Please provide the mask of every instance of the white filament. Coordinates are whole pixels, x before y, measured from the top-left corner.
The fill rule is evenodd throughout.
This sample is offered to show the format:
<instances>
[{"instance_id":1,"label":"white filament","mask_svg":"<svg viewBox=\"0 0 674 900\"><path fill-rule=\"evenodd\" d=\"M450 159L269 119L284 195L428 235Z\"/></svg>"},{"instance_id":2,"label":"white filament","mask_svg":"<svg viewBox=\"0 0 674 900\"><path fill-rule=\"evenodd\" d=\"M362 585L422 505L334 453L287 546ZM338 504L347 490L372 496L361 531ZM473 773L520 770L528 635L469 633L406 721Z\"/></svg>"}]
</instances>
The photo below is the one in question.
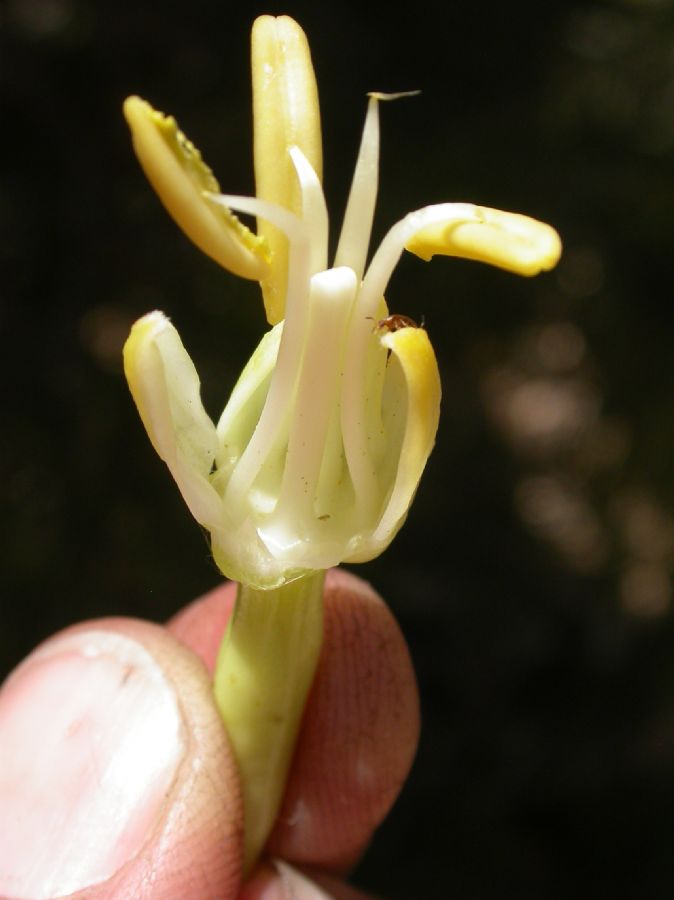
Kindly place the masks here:
<instances>
[{"instance_id":1,"label":"white filament","mask_svg":"<svg viewBox=\"0 0 674 900\"><path fill-rule=\"evenodd\" d=\"M293 146L289 151L300 185L302 201L302 221L305 228L311 236L311 257L310 270L312 275L325 270L327 266L327 258L329 219L323 191L317 174L299 147Z\"/></svg>"},{"instance_id":2,"label":"white filament","mask_svg":"<svg viewBox=\"0 0 674 900\"><path fill-rule=\"evenodd\" d=\"M287 419L294 397L296 379L302 357L307 320L311 257L311 235L305 223L293 214L281 207L256 198L222 195L211 199L236 210L250 213L265 218L285 233L289 241L288 289L286 299L286 318L276 365L273 372L267 397L254 433L236 465L227 485L225 503L231 509L246 510L245 498Z\"/></svg>"},{"instance_id":3,"label":"white filament","mask_svg":"<svg viewBox=\"0 0 674 900\"><path fill-rule=\"evenodd\" d=\"M378 96L372 96L369 101L361 142L335 258L335 266L349 266L355 273L359 284L362 279L370 240L378 187L379 149L379 131Z\"/></svg>"}]
</instances>

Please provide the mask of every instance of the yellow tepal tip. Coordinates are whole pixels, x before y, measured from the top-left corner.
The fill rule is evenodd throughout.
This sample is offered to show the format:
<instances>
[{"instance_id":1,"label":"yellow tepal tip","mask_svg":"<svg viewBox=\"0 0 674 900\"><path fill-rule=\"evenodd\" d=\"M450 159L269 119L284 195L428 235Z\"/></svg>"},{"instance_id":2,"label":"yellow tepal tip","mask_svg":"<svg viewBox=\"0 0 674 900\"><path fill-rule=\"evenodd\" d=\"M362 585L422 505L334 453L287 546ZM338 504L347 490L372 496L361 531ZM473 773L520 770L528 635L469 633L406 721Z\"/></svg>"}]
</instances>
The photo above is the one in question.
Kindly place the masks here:
<instances>
[{"instance_id":1,"label":"yellow tepal tip","mask_svg":"<svg viewBox=\"0 0 674 900\"><path fill-rule=\"evenodd\" d=\"M228 210L209 202L206 195L210 193L220 194L220 188L211 170L203 160L200 152L179 129L175 119L156 110L147 102L136 96L131 96L124 101L123 111L132 134L134 149L145 174L169 213L189 238L205 253L229 271L246 278L259 280L267 276L269 254L265 241L255 235Z\"/></svg>"},{"instance_id":2,"label":"yellow tepal tip","mask_svg":"<svg viewBox=\"0 0 674 900\"><path fill-rule=\"evenodd\" d=\"M560 258L562 245L558 234L551 226L524 215L478 206L469 207L472 214L426 226L416 233L406 244L406 249L427 261L434 255L438 254L482 261L524 276L532 276L554 267Z\"/></svg>"}]
</instances>

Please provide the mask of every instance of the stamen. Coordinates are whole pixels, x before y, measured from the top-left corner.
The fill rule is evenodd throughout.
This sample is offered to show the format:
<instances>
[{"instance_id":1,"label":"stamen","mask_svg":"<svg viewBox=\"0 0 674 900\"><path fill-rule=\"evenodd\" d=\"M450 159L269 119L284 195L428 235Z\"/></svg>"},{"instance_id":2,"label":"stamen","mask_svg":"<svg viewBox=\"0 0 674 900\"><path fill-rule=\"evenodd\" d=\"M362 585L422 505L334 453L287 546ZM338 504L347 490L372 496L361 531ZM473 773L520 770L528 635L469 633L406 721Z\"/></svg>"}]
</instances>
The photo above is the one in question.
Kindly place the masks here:
<instances>
[{"instance_id":1,"label":"stamen","mask_svg":"<svg viewBox=\"0 0 674 900\"><path fill-rule=\"evenodd\" d=\"M288 340L288 332L296 329L299 323L303 326L306 316L306 302L310 277L311 251L312 235L305 222L284 208L260 199L235 195L208 195L213 202L229 206L239 211L249 213L265 219L282 231L288 239L290 252L285 315L284 337Z\"/></svg>"},{"instance_id":2,"label":"stamen","mask_svg":"<svg viewBox=\"0 0 674 900\"><path fill-rule=\"evenodd\" d=\"M297 240L302 223L300 218L283 207L273 203L258 198L239 195L221 194L204 191L203 194L206 199L220 206L233 209L263 218L282 230L289 240Z\"/></svg>"},{"instance_id":3,"label":"stamen","mask_svg":"<svg viewBox=\"0 0 674 900\"><path fill-rule=\"evenodd\" d=\"M379 142L379 124L378 105L379 95L371 95L369 101L360 147L352 182L335 259L335 266L349 266L355 272L359 283L362 279L369 245L378 188Z\"/></svg>"},{"instance_id":4,"label":"stamen","mask_svg":"<svg viewBox=\"0 0 674 900\"><path fill-rule=\"evenodd\" d=\"M447 223L472 222L479 221L475 205L465 203L447 203L428 206L408 214L390 229L379 246L368 268L359 297L359 306L358 315L364 317L374 317L379 302L385 291L391 276L402 254L405 245L414 234L426 226L442 222Z\"/></svg>"},{"instance_id":5,"label":"stamen","mask_svg":"<svg viewBox=\"0 0 674 900\"><path fill-rule=\"evenodd\" d=\"M393 93L371 92L357 160L345 213L334 265L339 266L345 265L355 270L359 283L362 279L370 240L378 187L379 154L380 140L378 101L391 101L418 95L420 90Z\"/></svg>"}]
</instances>

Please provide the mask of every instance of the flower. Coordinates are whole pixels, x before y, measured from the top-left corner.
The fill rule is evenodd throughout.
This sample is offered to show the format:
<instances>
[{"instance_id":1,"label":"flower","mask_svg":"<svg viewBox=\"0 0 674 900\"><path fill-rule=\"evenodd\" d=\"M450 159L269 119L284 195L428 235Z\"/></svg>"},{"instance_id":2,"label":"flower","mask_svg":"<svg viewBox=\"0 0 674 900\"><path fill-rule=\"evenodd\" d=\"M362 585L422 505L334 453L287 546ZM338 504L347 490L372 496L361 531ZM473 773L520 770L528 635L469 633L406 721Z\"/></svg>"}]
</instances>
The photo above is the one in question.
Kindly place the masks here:
<instances>
[{"instance_id":1,"label":"flower","mask_svg":"<svg viewBox=\"0 0 674 900\"><path fill-rule=\"evenodd\" d=\"M125 113L141 165L169 212L198 247L233 273L261 282L271 329L262 339L240 377L216 426L202 408L198 375L173 325L163 313L154 311L135 323L124 350L126 376L153 446L167 464L194 518L209 531L215 560L225 575L261 588L273 588L310 571L328 568L342 561L362 562L381 554L402 526L434 442L440 406L440 382L435 356L426 331L400 315L390 317L382 296L404 248L427 260L437 253L481 260L529 276L555 265L561 244L553 229L527 217L464 203L442 203L414 211L392 227L366 266L376 196L379 147L378 102L398 95L370 94L360 149L335 258L328 266L328 215L321 185L320 125L315 80L305 36L293 19L264 16L255 22L252 40L256 198L224 195L199 152L178 129L177 123L135 96L125 102ZM231 211L257 215L258 232L254 235Z\"/></svg>"}]
</instances>

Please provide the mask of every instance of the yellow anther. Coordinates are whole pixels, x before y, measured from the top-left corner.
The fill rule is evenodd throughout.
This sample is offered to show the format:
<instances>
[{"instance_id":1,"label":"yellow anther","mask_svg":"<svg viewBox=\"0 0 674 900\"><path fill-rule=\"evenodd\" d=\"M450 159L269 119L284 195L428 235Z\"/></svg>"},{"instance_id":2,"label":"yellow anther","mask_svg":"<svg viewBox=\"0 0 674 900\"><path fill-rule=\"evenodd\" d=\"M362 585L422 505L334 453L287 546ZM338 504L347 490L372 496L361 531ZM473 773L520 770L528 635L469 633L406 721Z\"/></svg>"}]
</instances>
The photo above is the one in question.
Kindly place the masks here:
<instances>
[{"instance_id":1,"label":"yellow anther","mask_svg":"<svg viewBox=\"0 0 674 900\"><path fill-rule=\"evenodd\" d=\"M175 119L155 110L150 104L133 95L124 102L124 113L132 134L134 150L146 175L166 209L188 237L205 253L229 271L246 278L257 280L264 278L269 270L270 252L264 239L255 235L228 210L209 201L207 194L220 192L219 186L211 170L203 160L200 152L179 129Z\"/></svg>"}]
</instances>

